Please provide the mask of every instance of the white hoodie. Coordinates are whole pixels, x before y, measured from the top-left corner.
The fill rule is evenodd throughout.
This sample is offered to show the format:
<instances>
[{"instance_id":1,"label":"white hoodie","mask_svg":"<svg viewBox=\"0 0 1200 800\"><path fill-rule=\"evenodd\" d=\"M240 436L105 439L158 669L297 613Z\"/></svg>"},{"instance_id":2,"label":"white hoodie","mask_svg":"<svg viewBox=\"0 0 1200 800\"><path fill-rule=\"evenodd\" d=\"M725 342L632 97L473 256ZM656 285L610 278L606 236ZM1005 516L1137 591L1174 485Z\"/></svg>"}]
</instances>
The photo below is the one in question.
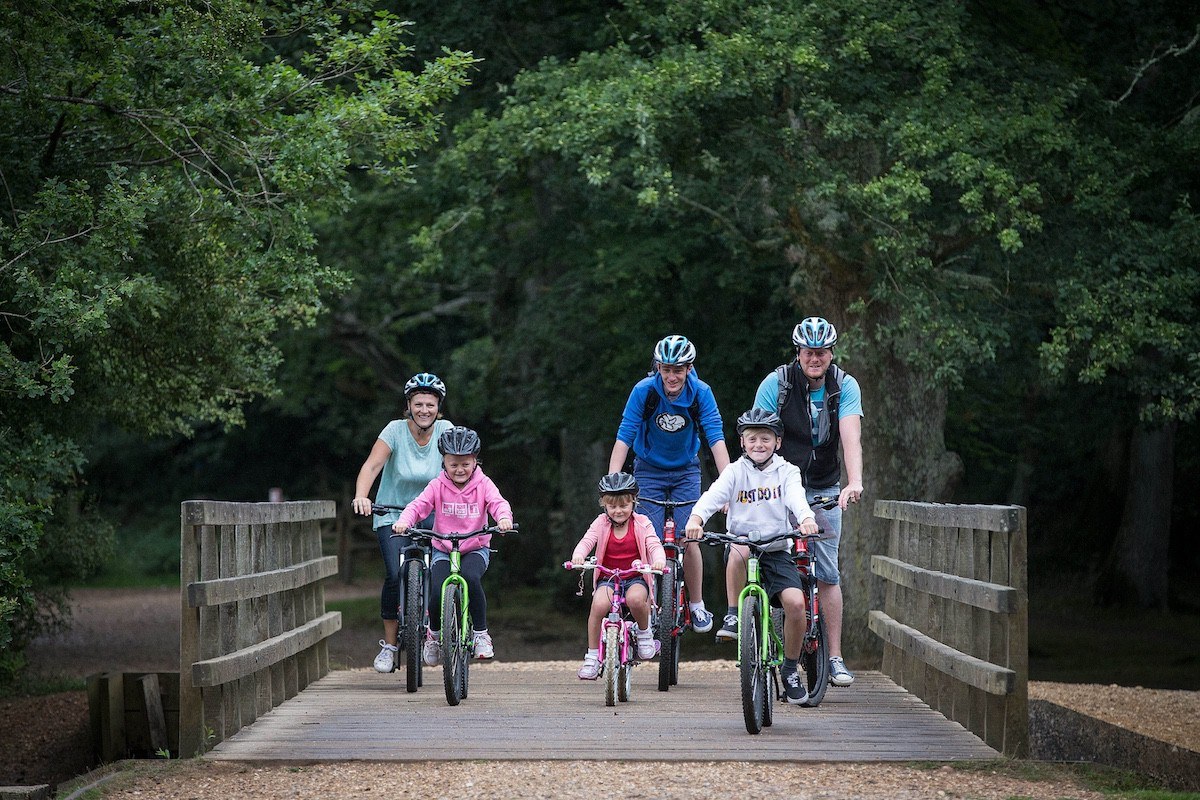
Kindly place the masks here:
<instances>
[{"instance_id":1,"label":"white hoodie","mask_svg":"<svg viewBox=\"0 0 1200 800\"><path fill-rule=\"evenodd\" d=\"M815 516L807 502L800 469L781 457L776 453L763 469L759 470L748 456L743 456L728 466L696 503L692 512L704 522L728 502L727 528L730 533L747 536L752 541L790 530L793 526L789 519L789 511L798 523ZM790 539L781 539L766 545L764 551L780 551L790 548Z\"/></svg>"}]
</instances>

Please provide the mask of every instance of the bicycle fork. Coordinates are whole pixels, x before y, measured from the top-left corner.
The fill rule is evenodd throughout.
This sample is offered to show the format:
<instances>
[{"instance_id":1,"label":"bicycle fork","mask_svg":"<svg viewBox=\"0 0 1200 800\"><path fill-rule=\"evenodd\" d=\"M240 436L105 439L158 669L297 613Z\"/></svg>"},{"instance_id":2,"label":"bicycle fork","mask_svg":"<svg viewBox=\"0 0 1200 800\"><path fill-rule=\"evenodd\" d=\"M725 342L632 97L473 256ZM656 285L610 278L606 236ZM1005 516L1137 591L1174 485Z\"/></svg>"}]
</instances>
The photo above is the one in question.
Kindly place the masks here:
<instances>
[{"instance_id":1,"label":"bicycle fork","mask_svg":"<svg viewBox=\"0 0 1200 800\"><path fill-rule=\"evenodd\" d=\"M747 583L739 595L738 602L739 614L746 598L753 595L758 599L760 611L758 623L760 659L764 666L777 666L782 663L783 642L779 632L775 631L770 621L770 605L766 591L760 583L759 562L757 557L751 556L747 561ZM780 655L774 660L770 657L772 636L775 640L776 650ZM737 662L740 667L740 647Z\"/></svg>"}]
</instances>

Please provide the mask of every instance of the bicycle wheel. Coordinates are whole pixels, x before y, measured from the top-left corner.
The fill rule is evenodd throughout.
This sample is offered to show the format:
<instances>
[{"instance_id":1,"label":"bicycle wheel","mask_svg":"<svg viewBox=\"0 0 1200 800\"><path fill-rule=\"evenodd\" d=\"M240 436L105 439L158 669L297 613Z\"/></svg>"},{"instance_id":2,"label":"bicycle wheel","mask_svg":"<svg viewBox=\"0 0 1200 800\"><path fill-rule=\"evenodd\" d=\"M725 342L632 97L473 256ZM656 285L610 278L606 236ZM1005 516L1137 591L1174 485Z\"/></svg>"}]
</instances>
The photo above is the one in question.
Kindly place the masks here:
<instances>
[{"instance_id":1,"label":"bicycle wheel","mask_svg":"<svg viewBox=\"0 0 1200 800\"><path fill-rule=\"evenodd\" d=\"M424 619L423 564L419 561L414 559L406 562L404 576L405 593L403 642L406 653L406 688L408 692L416 692L421 683L423 662L422 657Z\"/></svg>"},{"instance_id":2,"label":"bicycle wheel","mask_svg":"<svg viewBox=\"0 0 1200 800\"><path fill-rule=\"evenodd\" d=\"M464 657L466 648L461 629L462 596L460 587L454 583L449 583L444 590L442 609L442 626L443 674L445 694L448 704L452 706L458 705L462 697L462 674L465 663Z\"/></svg>"},{"instance_id":3,"label":"bicycle wheel","mask_svg":"<svg viewBox=\"0 0 1200 800\"><path fill-rule=\"evenodd\" d=\"M781 663L780 659L779 644L783 629L782 625L783 617L783 610L772 607L770 619L771 625L768 641L768 657L763 690L764 696L763 727L772 726L775 701L780 698L779 691L780 684L777 664Z\"/></svg>"},{"instance_id":4,"label":"bicycle wheel","mask_svg":"<svg viewBox=\"0 0 1200 800\"><path fill-rule=\"evenodd\" d=\"M630 701L632 684L631 678L633 665L629 663L622 663L619 668L617 692L619 702L626 702Z\"/></svg>"},{"instance_id":5,"label":"bicycle wheel","mask_svg":"<svg viewBox=\"0 0 1200 800\"><path fill-rule=\"evenodd\" d=\"M830 670L829 661L828 644L825 633L823 619L818 618L816 626L815 638L811 640L806 636L801 656L801 664L805 673L809 698L803 705L809 707L816 707L821 703L828 687Z\"/></svg>"},{"instance_id":6,"label":"bicycle wheel","mask_svg":"<svg viewBox=\"0 0 1200 800\"><path fill-rule=\"evenodd\" d=\"M603 668L605 680L605 698L606 706L615 706L617 698L618 670L620 660L619 645L619 628L614 625L608 625L604 630L604 641Z\"/></svg>"},{"instance_id":7,"label":"bicycle wheel","mask_svg":"<svg viewBox=\"0 0 1200 800\"><path fill-rule=\"evenodd\" d=\"M661 576L657 634L661 646L659 667L658 684L659 691L667 691L674 682L673 667L677 664L678 640L674 634L678 613L678 577L676 571L673 567L670 572Z\"/></svg>"},{"instance_id":8,"label":"bicycle wheel","mask_svg":"<svg viewBox=\"0 0 1200 800\"><path fill-rule=\"evenodd\" d=\"M760 606L758 598L751 595L744 599L740 610L739 627L739 645L741 696L745 724L749 734L758 734L762 730L765 699L765 669L762 661L760 645Z\"/></svg>"}]
</instances>

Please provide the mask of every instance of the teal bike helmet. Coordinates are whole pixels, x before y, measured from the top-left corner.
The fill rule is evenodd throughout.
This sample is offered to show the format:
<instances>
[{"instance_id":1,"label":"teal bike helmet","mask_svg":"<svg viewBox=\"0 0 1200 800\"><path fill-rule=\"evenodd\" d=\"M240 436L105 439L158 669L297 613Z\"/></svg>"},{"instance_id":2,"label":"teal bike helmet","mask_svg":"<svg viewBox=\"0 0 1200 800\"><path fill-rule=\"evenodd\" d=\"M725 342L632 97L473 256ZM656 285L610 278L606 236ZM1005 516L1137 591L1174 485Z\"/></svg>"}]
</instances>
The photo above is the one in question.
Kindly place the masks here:
<instances>
[{"instance_id":1,"label":"teal bike helmet","mask_svg":"<svg viewBox=\"0 0 1200 800\"><path fill-rule=\"evenodd\" d=\"M413 393L425 392L437 395L440 401L444 401L446 394L446 387L443 381L432 373L422 372L411 377L404 386L404 397L409 398Z\"/></svg>"},{"instance_id":2,"label":"teal bike helmet","mask_svg":"<svg viewBox=\"0 0 1200 800\"><path fill-rule=\"evenodd\" d=\"M836 328L824 318L818 317L810 317L795 326L792 335L792 340L795 347L814 349L833 348L838 338Z\"/></svg>"},{"instance_id":3,"label":"teal bike helmet","mask_svg":"<svg viewBox=\"0 0 1200 800\"><path fill-rule=\"evenodd\" d=\"M657 363L665 365L688 365L694 363L696 356L696 350L693 344L685 337L681 335L669 335L658 342L654 349L653 357Z\"/></svg>"}]
</instances>

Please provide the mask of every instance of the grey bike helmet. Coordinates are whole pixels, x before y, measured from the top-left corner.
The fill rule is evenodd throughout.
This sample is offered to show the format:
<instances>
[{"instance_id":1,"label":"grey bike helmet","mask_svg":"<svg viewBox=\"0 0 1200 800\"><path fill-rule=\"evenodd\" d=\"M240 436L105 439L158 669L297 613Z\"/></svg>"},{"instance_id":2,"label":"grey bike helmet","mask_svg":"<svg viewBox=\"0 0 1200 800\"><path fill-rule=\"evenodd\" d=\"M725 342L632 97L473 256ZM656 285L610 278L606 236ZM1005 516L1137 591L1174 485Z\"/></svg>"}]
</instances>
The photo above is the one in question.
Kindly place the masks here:
<instances>
[{"instance_id":1,"label":"grey bike helmet","mask_svg":"<svg viewBox=\"0 0 1200 800\"><path fill-rule=\"evenodd\" d=\"M665 365L687 365L693 363L696 357L696 350L693 344L685 337L681 335L669 335L658 342L654 349L653 357L656 362Z\"/></svg>"},{"instance_id":2,"label":"grey bike helmet","mask_svg":"<svg viewBox=\"0 0 1200 800\"><path fill-rule=\"evenodd\" d=\"M778 436L783 436L783 425L781 419L776 413L760 408L752 408L737 418L736 429L740 436L746 428L756 427L770 429Z\"/></svg>"},{"instance_id":3,"label":"grey bike helmet","mask_svg":"<svg viewBox=\"0 0 1200 800\"><path fill-rule=\"evenodd\" d=\"M599 480L598 487L600 495L613 494L638 494L638 484L633 475L625 472L615 472L606 475Z\"/></svg>"},{"instance_id":4,"label":"grey bike helmet","mask_svg":"<svg viewBox=\"0 0 1200 800\"><path fill-rule=\"evenodd\" d=\"M446 394L446 387L443 381L432 373L422 372L411 377L404 386L404 397L409 398L413 393L425 392L437 395L440 401L444 401Z\"/></svg>"},{"instance_id":5,"label":"grey bike helmet","mask_svg":"<svg viewBox=\"0 0 1200 800\"><path fill-rule=\"evenodd\" d=\"M836 328L822 317L810 317L797 324L793 331L792 338L794 346L815 349L832 348L838 339Z\"/></svg>"},{"instance_id":6,"label":"grey bike helmet","mask_svg":"<svg viewBox=\"0 0 1200 800\"><path fill-rule=\"evenodd\" d=\"M478 455L481 448L481 443L478 435L474 430L461 426L455 426L442 433L438 441L438 451L443 455Z\"/></svg>"}]
</instances>

